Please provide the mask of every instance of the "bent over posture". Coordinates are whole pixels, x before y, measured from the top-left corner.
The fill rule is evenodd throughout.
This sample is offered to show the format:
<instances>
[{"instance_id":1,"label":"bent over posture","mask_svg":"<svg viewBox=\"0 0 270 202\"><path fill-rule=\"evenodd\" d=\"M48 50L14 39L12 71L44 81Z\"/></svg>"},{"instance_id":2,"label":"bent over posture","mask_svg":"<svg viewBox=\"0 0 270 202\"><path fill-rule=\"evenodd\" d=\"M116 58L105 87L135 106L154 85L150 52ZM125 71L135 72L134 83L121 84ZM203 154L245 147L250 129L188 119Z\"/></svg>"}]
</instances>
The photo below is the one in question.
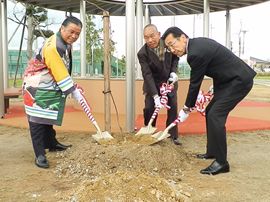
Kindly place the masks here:
<instances>
[{"instance_id":1,"label":"bent over posture","mask_svg":"<svg viewBox=\"0 0 270 202\"><path fill-rule=\"evenodd\" d=\"M224 46L209 38L197 38L189 39L187 35L180 29L176 27L168 28L162 37L165 41L165 44L172 53L180 57L187 54L187 61L191 68L189 88L184 108L180 112L178 117L187 118L191 108L195 106L200 87L205 75L213 79L214 96L206 108L207 145L205 154L198 154L197 157L203 159L215 159L210 166L201 170L201 174L216 174L224 172L229 172L230 168L227 159L226 129L225 124L229 113L249 92L253 85L253 79L256 74L248 65Z\"/></svg>"}]
</instances>

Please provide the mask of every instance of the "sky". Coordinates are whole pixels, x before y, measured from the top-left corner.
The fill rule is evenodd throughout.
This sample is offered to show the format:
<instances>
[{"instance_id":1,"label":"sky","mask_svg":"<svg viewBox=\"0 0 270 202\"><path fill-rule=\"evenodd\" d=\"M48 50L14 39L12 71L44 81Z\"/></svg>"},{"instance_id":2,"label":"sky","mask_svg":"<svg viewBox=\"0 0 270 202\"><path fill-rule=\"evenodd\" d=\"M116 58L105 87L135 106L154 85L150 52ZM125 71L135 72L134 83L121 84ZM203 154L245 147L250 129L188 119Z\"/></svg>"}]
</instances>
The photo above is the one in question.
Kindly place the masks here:
<instances>
[{"instance_id":1,"label":"sky","mask_svg":"<svg viewBox=\"0 0 270 202\"><path fill-rule=\"evenodd\" d=\"M239 34L241 30L245 31L244 44L244 54L241 54L241 57L248 57L250 56L265 60L270 60L270 27L268 21L270 18L270 1L252 6L231 10L231 31L232 51L237 55L239 55ZM184 15L172 17L173 16L151 17L151 22L157 26L162 35L169 26L176 26L182 29L190 38L203 36L203 14L198 15ZM116 43L116 51L115 55L120 57L125 54L125 17L117 17L113 16L110 18L112 33L112 38ZM210 22L209 37L224 45L225 45L225 28L226 26L225 11L210 13ZM64 18L64 12L49 10L48 14L49 18L49 21L54 23L48 28L56 32ZM21 26L9 44L9 49L18 49L21 35ZM22 9L19 5L14 8L14 4L8 1L8 16L13 18L13 10L19 13ZM9 20L8 21L8 38L9 40L17 26L16 24ZM98 28L102 27L101 17L96 17L96 23ZM74 49L79 49L80 41L78 40L74 45ZM38 47L41 42L42 44L42 39L40 39L36 46ZM243 41L243 32L241 32L241 37ZM25 49L26 44L25 40L23 46ZM195 30L193 30L193 25L195 22ZM73 14L78 17L79 17L79 14Z\"/></svg>"}]
</instances>

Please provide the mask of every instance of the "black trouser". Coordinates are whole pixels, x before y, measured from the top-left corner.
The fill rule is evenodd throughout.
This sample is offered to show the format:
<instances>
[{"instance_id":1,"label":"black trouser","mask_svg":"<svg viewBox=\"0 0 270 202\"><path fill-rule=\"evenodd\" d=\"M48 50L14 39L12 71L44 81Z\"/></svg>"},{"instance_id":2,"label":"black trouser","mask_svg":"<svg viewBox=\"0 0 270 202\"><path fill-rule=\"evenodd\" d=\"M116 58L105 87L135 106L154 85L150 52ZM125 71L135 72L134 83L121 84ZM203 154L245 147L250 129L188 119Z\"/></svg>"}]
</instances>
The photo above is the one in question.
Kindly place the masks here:
<instances>
[{"instance_id":1,"label":"black trouser","mask_svg":"<svg viewBox=\"0 0 270 202\"><path fill-rule=\"evenodd\" d=\"M175 90L173 92L168 95L168 104L171 108L167 111L167 114L166 127L172 123L177 117L178 116L177 101L177 94ZM145 107L143 111L144 115L144 125L147 126L155 109L155 106L153 97L146 93L145 96ZM175 139L178 138L178 127L176 126L169 130L170 135L171 133L171 138ZM155 126L157 117L156 117L152 124L152 126Z\"/></svg>"},{"instance_id":2,"label":"black trouser","mask_svg":"<svg viewBox=\"0 0 270 202\"><path fill-rule=\"evenodd\" d=\"M247 85L242 84L242 87L236 86L232 86L228 89L224 89L221 93L217 92L218 96L216 98L216 92L214 86L214 96L212 100L208 105L206 109L206 118L207 140L206 153L211 156L214 156L218 162L222 164L227 161L227 148L226 133L226 129L225 125L229 112L233 110L236 105L248 94L251 89L253 85L253 81Z\"/></svg>"},{"instance_id":3,"label":"black trouser","mask_svg":"<svg viewBox=\"0 0 270 202\"><path fill-rule=\"evenodd\" d=\"M40 155L45 155L45 149L49 148L53 148L58 142L56 139L56 133L54 129L53 130L53 125L39 124L40 123L29 122L29 125L32 142L35 155L37 157Z\"/></svg>"}]
</instances>

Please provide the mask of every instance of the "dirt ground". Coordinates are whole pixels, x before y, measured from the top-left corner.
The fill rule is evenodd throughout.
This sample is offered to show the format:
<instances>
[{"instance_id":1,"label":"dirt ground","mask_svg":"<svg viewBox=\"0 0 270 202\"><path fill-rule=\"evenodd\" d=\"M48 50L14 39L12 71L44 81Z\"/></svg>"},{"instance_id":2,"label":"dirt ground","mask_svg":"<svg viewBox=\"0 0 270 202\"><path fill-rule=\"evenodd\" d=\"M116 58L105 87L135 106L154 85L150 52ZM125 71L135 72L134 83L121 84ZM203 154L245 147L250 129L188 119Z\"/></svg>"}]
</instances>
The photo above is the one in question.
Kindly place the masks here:
<instances>
[{"instance_id":1,"label":"dirt ground","mask_svg":"<svg viewBox=\"0 0 270 202\"><path fill-rule=\"evenodd\" d=\"M210 164L212 160L200 160L195 158L195 154L205 152L206 137L202 135L181 136L182 146L176 146L168 139L160 143L151 146L147 145L147 139L135 137L129 134L113 134L115 140L106 144L99 145L92 139L90 134L84 133L58 133L57 136L60 142L73 144L72 148L62 152L46 152L51 167L47 169L37 168L34 164L34 156L29 131L24 129L0 126L0 201L43 201L47 202L62 201L70 201L74 202L81 201L154 201L231 201L270 201L270 174L269 170L270 166L269 156L270 150L270 131L259 131L228 134L228 160L231 166L231 172L214 176L202 175L198 172ZM268 101L263 99L269 95L268 90L261 91L259 87L250 94L248 98L255 98ZM258 97L255 92L260 92Z\"/></svg>"}]
</instances>

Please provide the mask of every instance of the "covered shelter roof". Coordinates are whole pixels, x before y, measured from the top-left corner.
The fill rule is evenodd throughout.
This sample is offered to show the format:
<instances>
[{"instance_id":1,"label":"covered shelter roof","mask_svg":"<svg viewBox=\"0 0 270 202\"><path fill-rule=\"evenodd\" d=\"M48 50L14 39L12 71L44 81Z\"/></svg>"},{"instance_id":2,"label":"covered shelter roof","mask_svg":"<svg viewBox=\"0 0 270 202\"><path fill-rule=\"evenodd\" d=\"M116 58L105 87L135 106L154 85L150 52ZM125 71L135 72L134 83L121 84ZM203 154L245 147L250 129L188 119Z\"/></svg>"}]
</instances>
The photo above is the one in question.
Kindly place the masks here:
<instances>
[{"instance_id":1,"label":"covered shelter roof","mask_svg":"<svg viewBox=\"0 0 270 202\"><path fill-rule=\"evenodd\" d=\"M148 5L149 11L150 16L157 16L176 15L199 14L204 12L204 0L143 0L144 5ZM86 0L86 12L90 14L101 15L104 9L109 12L111 16L125 16L125 0ZM80 12L80 0L16 0L19 2L32 4L51 9L60 10L70 12ZM266 2L267 0L211 0L209 1L210 7L210 12L214 12L218 11L229 10L249 6L260 3Z\"/></svg>"},{"instance_id":2,"label":"covered shelter roof","mask_svg":"<svg viewBox=\"0 0 270 202\"><path fill-rule=\"evenodd\" d=\"M254 61L258 64L270 65L270 61L267 61L253 57L250 57L250 60Z\"/></svg>"}]
</instances>

